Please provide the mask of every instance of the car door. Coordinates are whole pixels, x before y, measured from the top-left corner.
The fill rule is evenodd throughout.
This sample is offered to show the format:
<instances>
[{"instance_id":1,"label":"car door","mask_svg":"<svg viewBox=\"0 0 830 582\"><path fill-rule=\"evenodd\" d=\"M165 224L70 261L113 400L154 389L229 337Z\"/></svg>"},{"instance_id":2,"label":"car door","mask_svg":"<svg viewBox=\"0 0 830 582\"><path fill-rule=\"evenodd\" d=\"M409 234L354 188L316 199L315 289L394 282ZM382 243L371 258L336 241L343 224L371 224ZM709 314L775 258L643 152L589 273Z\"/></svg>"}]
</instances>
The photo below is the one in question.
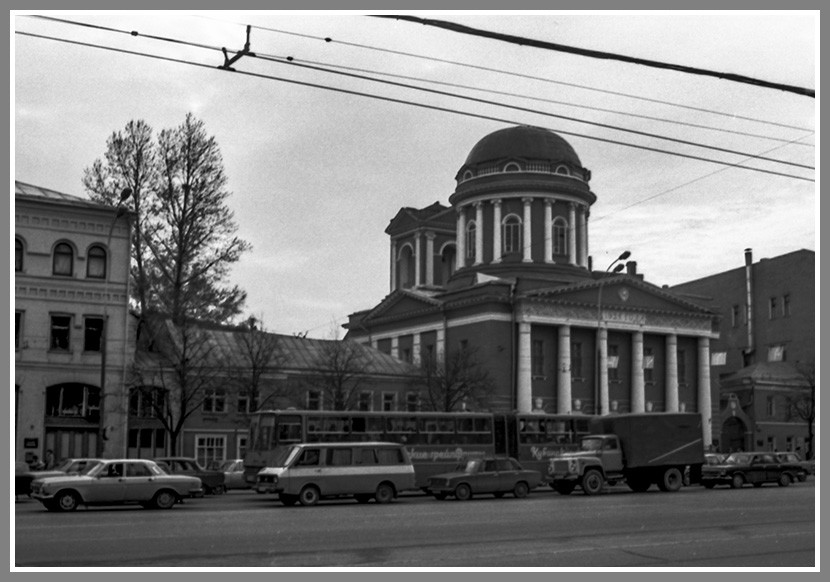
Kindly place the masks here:
<instances>
[{"instance_id":1,"label":"car door","mask_svg":"<svg viewBox=\"0 0 830 582\"><path fill-rule=\"evenodd\" d=\"M782 465L774 455L770 454L761 455L761 462L763 463L765 470L765 476L764 478L765 482L778 482L779 479L782 472Z\"/></svg>"},{"instance_id":2,"label":"car door","mask_svg":"<svg viewBox=\"0 0 830 582\"><path fill-rule=\"evenodd\" d=\"M473 477L472 484L473 491L477 493L489 493L504 490L500 488L500 478L495 459L486 459L479 465L477 474Z\"/></svg>"},{"instance_id":3,"label":"car door","mask_svg":"<svg viewBox=\"0 0 830 582\"><path fill-rule=\"evenodd\" d=\"M763 461L762 455L758 454L754 454L750 459L746 474L747 480L750 483L762 483L766 482L767 478L766 474L767 470L766 464Z\"/></svg>"},{"instance_id":4,"label":"car door","mask_svg":"<svg viewBox=\"0 0 830 582\"><path fill-rule=\"evenodd\" d=\"M518 474L518 470L509 459L497 459L495 462L498 479L497 491L512 491L515 486Z\"/></svg>"},{"instance_id":5,"label":"car door","mask_svg":"<svg viewBox=\"0 0 830 582\"><path fill-rule=\"evenodd\" d=\"M119 503L124 499L125 489L125 462L112 462L106 464L97 475L89 484L89 490L84 496L86 502L91 503Z\"/></svg>"},{"instance_id":6,"label":"car door","mask_svg":"<svg viewBox=\"0 0 830 582\"><path fill-rule=\"evenodd\" d=\"M128 462L126 465L126 473L124 479L124 501L148 501L152 499L158 487L155 481L155 476L148 466L144 463L138 462Z\"/></svg>"}]
</instances>

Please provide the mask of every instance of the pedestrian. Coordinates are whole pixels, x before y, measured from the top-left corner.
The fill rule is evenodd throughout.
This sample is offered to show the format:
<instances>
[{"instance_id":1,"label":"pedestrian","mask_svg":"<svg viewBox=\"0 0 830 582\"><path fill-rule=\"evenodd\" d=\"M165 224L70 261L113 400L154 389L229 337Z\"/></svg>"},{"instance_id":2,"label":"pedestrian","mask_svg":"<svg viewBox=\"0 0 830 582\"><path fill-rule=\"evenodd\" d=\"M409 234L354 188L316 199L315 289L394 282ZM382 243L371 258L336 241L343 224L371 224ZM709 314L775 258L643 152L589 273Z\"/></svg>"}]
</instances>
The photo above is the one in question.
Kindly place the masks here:
<instances>
[{"instance_id":1,"label":"pedestrian","mask_svg":"<svg viewBox=\"0 0 830 582\"><path fill-rule=\"evenodd\" d=\"M53 452L51 449L48 449L45 454L44 459L44 467L46 470L50 470L54 468L55 464L55 460Z\"/></svg>"},{"instance_id":2,"label":"pedestrian","mask_svg":"<svg viewBox=\"0 0 830 582\"><path fill-rule=\"evenodd\" d=\"M31 470L42 470L44 466L42 462L40 462L39 457L36 455L32 455L29 465Z\"/></svg>"}]
</instances>

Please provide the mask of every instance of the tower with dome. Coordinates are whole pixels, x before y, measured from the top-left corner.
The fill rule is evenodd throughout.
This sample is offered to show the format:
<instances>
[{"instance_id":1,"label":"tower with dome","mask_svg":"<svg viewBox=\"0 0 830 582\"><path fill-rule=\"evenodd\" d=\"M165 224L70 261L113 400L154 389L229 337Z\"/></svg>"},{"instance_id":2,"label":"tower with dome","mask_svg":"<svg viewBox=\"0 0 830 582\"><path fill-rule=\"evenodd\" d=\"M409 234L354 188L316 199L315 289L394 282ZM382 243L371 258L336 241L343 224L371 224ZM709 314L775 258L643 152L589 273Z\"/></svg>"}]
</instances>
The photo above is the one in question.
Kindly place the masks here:
<instances>
[{"instance_id":1,"label":"tower with dome","mask_svg":"<svg viewBox=\"0 0 830 582\"><path fill-rule=\"evenodd\" d=\"M487 134L473 146L455 177L456 186L447 206L438 202L424 208L402 207L388 224L390 291L376 306L349 315L347 338L373 346L400 359L419 364L428 356L440 361L459 349L473 349L497 387L487 403L476 403L490 410L528 412L538 405L547 412L573 414L675 411L701 412L704 422L704 445L711 445L712 392L709 367L709 340L717 337L717 315L663 288L646 282L630 261L624 273L609 273L602 264L593 267L589 244L590 207L598 200L589 185L591 174L567 140L545 128L516 125Z\"/></svg>"}]
</instances>

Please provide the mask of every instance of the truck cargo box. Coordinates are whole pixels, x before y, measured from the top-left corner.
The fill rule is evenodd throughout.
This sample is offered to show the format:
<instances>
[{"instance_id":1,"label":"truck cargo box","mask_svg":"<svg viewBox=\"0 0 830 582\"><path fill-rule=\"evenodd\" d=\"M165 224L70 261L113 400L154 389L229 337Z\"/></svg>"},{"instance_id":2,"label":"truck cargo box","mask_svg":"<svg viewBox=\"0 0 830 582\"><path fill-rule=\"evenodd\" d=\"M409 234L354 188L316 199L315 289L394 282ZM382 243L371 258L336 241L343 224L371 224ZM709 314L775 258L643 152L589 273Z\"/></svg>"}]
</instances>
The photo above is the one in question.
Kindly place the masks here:
<instances>
[{"instance_id":1,"label":"truck cargo box","mask_svg":"<svg viewBox=\"0 0 830 582\"><path fill-rule=\"evenodd\" d=\"M634 469L666 465L703 464L704 454L702 435L702 416L698 413L631 413L596 417L591 419L589 426L592 434L616 434L620 440L625 464L628 469Z\"/></svg>"}]
</instances>

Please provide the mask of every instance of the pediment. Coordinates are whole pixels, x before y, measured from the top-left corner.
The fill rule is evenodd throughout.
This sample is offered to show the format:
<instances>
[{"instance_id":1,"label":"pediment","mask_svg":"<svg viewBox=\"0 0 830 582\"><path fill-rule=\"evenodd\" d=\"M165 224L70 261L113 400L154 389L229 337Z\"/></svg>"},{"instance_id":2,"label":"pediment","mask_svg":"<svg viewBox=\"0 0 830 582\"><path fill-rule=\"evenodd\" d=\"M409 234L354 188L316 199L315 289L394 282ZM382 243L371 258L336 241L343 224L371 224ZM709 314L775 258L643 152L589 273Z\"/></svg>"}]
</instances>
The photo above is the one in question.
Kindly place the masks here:
<instances>
[{"instance_id":1,"label":"pediment","mask_svg":"<svg viewBox=\"0 0 830 582\"><path fill-rule=\"evenodd\" d=\"M429 296L416 291L406 290L396 290L388 296L365 316L364 321L370 321L374 319L397 316L436 308L440 306L441 302Z\"/></svg>"}]
</instances>

